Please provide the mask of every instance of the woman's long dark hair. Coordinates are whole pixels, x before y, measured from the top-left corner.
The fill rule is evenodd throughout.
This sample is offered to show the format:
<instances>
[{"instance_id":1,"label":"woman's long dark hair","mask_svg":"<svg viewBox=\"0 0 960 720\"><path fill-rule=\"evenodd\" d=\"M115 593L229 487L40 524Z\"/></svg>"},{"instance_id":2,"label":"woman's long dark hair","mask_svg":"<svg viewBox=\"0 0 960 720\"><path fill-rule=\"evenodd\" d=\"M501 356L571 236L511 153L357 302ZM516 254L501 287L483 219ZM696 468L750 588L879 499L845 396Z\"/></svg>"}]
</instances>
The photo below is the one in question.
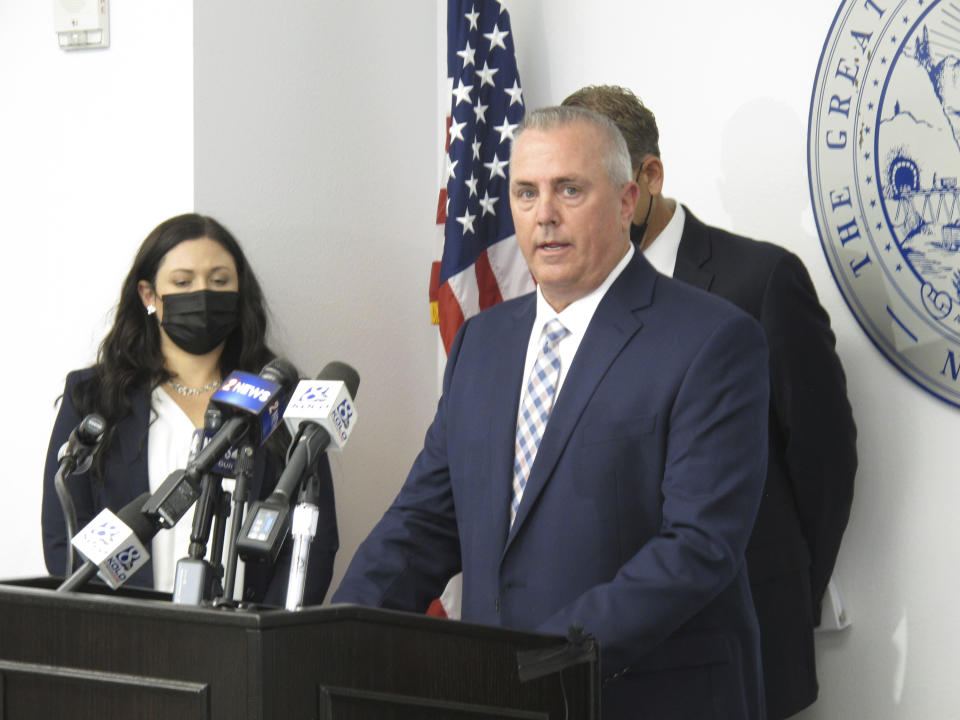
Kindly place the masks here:
<instances>
[{"instance_id":1,"label":"woman's long dark hair","mask_svg":"<svg viewBox=\"0 0 960 720\"><path fill-rule=\"evenodd\" d=\"M166 254L175 246L186 240L208 238L222 245L233 257L238 272L239 320L237 328L228 336L219 364L222 378L235 370L257 372L275 356L265 343L267 318L265 303L260 286L239 245L232 235L213 218L195 214L185 214L165 220L149 234L140 247L130 270L123 283L113 325L99 347L94 375L86 382L76 384L71 398L80 416L96 411L106 419L108 429L101 443L94 466L97 475L102 477L104 461L113 440L116 423L130 413L134 397L147 395L171 376L164 366L159 329L156 317L147 315L138 292L138 284L143 279L155 286L158 268Z\"/></svg>"}]
</instances>

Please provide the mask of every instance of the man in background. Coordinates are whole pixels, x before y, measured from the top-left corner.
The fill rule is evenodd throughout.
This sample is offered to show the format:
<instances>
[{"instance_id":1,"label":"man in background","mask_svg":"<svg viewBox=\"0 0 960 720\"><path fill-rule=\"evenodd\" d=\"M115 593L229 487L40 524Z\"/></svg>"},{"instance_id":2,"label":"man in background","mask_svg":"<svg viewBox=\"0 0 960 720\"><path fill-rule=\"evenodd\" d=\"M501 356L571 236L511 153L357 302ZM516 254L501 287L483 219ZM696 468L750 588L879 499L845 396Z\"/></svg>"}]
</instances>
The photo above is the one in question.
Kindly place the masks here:
<instances>
[{"instance_id":1,"label":"man in background","mask_svg":"<svg viewBox=\"0 0 960 720\"><path fill-rule=\"evenodd\" d=\"M758 631L744 566L744 554L766 473L767 353L760 325L736 307L657 273L629 240L638 193L627 148L613 122L581 108L549 108L528 113L513 143L509 196L518 243L539 288L533 293L500 304L465 321L450 350L438 409L421 450L398 496L354 557L333 600L422 612L455 572L463 571L462 618L467 621L564 635L577 626L599 641L603 718L719 718L764 720Z\"/></svg>"},{"instance_id":2,"label":"man in background","mask_svg":"<svg viewBox=\"0 0 960 720\"><path fill-rule=\"evenodd\" d=\"M806 269L797 256L773 244L747 239L701 223L686 207L663 195L664 167L660 157L658 128L653 114L628 88L596 85L578 90L563 101L564 106L584 107L606 115L618 126L628 145L640 193L631 229L631 239L658 271L727 299L757 319L764 329L770 353L769 457L764 493L746 555L752 593L760 628L768 715L773 720L789 717L815 701L818 692L812 630L820 622L821 605L849 516L856 468L856 430L846 392L845 376L836 352L828 315L821 306Z\"/></svg>"}]
</instances>

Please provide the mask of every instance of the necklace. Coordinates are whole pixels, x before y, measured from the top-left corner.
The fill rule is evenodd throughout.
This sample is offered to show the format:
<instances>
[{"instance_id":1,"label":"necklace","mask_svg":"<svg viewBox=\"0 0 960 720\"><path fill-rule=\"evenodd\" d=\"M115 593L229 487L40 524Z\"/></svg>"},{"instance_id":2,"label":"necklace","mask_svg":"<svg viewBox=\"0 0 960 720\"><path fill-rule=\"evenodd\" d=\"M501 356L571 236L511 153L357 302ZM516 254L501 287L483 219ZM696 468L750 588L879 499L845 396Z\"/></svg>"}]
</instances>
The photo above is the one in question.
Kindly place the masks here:
<instances>
[{"instance_id":1,"label":"necklace","mask_svg":"<svg viewBox=\"0 0 960 720\"><path fill-rule=\"evenodd\" d=\"M221 381L220 379L211 382L199 388L193 388L177 383L170 378L167 382L177 393L183 396L196 396L214 389L220 385Z\"/></svg>"}]
</instances>

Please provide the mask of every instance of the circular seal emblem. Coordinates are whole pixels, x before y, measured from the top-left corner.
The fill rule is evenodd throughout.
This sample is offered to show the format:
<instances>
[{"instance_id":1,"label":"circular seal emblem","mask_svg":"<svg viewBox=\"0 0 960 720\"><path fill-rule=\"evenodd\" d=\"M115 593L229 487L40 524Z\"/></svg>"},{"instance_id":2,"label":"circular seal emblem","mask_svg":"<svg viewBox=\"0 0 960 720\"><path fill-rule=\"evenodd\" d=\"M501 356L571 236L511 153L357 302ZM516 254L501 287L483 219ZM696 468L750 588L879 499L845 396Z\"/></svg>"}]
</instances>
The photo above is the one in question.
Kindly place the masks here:
<instances>
[{"instance_id":1,"label":"circular seal emblem","mask_svg":"<svg viewBox=\"0 0 960 720\"><path fill-rule=\"evenodd\" d=\"M824 252L842 295L871 340L896 367L925 389L948 403L960 406L960 86L960 0L845 0L836 14L821 55L811 102L808 142L808 168L814 213Z\"/></svg>"}]
</instances>

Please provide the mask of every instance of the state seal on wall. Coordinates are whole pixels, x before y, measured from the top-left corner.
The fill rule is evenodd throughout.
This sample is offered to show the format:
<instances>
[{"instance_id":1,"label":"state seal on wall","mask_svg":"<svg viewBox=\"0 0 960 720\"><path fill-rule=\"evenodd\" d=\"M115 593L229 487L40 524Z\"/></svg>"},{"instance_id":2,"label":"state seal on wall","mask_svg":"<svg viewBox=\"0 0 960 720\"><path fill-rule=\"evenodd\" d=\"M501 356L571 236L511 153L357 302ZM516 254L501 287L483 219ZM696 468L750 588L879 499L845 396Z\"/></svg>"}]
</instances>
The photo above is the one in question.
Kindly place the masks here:
<instances>
[{"instance_id":1,"label":"state seal on wall","mask_svg":"<svg viewBox=\"0 0 960 720\"><path fill-rule=\"evenodd\" d=\"M910 379L946 402L960 407L960 100L960 2L937 0L844 0L836 14L821 55L811 101L808 137L808 167L813 210L824 251L837 285L857 319L879 350Z\"/></svg>"}]
</instances>

